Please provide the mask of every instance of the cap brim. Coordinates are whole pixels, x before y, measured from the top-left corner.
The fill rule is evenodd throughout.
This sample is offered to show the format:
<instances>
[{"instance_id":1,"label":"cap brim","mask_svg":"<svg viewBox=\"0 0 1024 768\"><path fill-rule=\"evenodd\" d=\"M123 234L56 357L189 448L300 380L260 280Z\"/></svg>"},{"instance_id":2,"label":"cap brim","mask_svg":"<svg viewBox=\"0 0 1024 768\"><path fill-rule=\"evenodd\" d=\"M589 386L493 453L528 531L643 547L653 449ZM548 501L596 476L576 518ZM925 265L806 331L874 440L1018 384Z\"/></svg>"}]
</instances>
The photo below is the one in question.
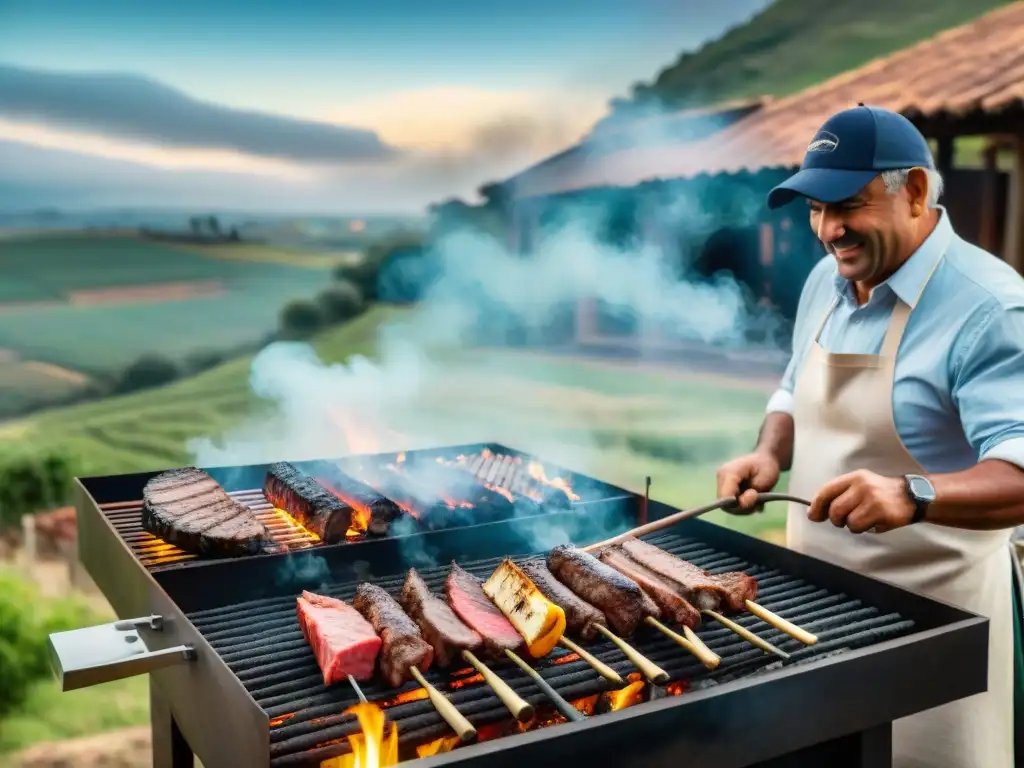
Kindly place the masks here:
<instances>
[{"instance_id":1,"label":"cap brim","mask_svg":"<svg viewBox=\"0 0 1024 768\"><path fill-rule=\"evenodd\" d=\"M807 168L799 171L788 179L771 190L767 199L767 204L770 209L776 209L790 203L799 196L825 203L836 203L854 196L878 175L878 171L845 170L821 168Z\"/></svg>"}]
</instances>

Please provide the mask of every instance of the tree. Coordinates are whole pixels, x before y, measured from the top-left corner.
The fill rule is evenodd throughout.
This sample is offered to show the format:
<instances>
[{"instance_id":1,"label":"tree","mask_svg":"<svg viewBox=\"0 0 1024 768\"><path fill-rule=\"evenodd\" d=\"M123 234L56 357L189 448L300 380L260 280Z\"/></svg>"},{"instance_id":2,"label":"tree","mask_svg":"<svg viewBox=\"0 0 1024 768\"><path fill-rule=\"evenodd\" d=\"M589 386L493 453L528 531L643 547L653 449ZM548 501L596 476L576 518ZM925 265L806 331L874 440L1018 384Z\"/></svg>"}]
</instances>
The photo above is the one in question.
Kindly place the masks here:
<instances>
[{"instance_id":1,"label":"tree","mask_svg":"<svg viewBox=\"0 0 1024 768\"><path fill-rule=\"evenodd\" d=\"M364 308L363 297L358 287L347 280L339 280L318 295L317 302L324 320L329 323L343 322L356 316L362 312Z\"/></svg>"},{"instance_id":2,"label":"tree","mask_svg":"<svg viewBox=\"0 0 1024 768\"><path fill-rule=\"evenodd\" d=\"M180 374L178 366L172 361L167 358L157 354L147 354L140 357L123 371L116 385L116 392L125 393L160 386L171 382L178 378Z\"/></svg>"},{"instance_id":3,"label":"tree","mask_svg":"<svg viewBox=\"0 0 1024 768\"><path fill-rule=\"evenodd\" d=\"M282 338L293 340L306 339L318 330L323 327L325 319L323 313L318 305L312 301L301 299L296 299L284 306L279 317L279 331Z\"/></svg>"}]
</instances>

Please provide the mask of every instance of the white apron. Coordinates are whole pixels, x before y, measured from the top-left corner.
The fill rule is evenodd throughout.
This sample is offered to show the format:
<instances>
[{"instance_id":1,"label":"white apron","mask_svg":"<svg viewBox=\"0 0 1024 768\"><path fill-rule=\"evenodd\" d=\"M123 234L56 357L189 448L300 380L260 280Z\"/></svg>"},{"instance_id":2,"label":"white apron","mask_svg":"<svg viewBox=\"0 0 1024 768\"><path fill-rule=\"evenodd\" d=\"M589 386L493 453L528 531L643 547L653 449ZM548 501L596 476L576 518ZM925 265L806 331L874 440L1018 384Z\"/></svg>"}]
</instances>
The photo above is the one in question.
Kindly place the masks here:
<instances>
[{"instance_id":1,"label":"white apron","mask_svg":"<svg viewBox=\"0 0 1024 768\"><path fill-rule=\"evenodd\" d=\"M868 533L856 535L829 522L809 522L805 505L789 505L786 540L790 548L958 606L990 619L988 691L893 723L893 768L1013 768L1013 644L1011 560L1009 554L1010 530L975 532L922 522L882 534ZM832 304L818 330L796 382L794 397L795 447L789 487L792 494L811 499L828 480L861 468L883 475L926 474L904 447L895 427L892 405L895 359L912 307L898 299L879 355L827 353L819 344L820 334L837 303Z\"/></svg>"}]
</instances>

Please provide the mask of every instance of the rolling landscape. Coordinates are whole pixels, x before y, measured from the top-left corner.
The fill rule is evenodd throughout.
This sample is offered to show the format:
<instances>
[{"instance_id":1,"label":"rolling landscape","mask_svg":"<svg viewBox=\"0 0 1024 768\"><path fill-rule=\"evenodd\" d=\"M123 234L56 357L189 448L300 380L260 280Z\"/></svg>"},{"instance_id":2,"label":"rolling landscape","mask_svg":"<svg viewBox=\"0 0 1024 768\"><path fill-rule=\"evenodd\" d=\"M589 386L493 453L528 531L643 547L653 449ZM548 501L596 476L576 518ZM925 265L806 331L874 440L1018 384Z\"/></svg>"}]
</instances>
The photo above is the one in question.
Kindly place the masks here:
<instances>
[{"instance_id":1,"label":"rolling landscape","mask_svg":"<svg viewBox=\"0 0 1024 768\"><path fill-rule=\"evenodd\" d=\"M217 145L212 170L195 171L196 157L145 164L134 134L109 137L133 149L115 163L99 152L77 167L79 153L0 133L0 159L12 158L8 175L0 168L0 483L21 489L39 465L59 458L77 476L146 472L217 459L217 463L247 463L257 449L283 459L495 441L638 492L651 477L651 497L681 508L705 503L716 495L715 470L723 460L750 449L777 377L725 373L693 363L622 359L464 338L427 343L396 357L396 339L420 338L428 315L417 302L391 303L378 296L381 264L400 250L430 247L434 207L539 160L557 148L511 145L519 134L562 134L521 117L471 134L466 157L447 146L436 157L421 153L376 188L361 176L345 177L336 167L294 192L280 191L273 164L295 158L323 166L318 133L283 149L274 142L297 127L289 124L254 140L244 130ZM625 121L642 114L761 96L782 97L1006 4L950 0L817 4L806 0L749 1L711 36L655 71L629 72L629 93L607 87L601 121ZM114 616L102 598L68 589L62 563L42 563L34 581L20 572L20 516L64 505L67 497L14 509L0 489L0 537L11 562L0 562L0 616L23 616L24 634L8 642L0 629L0 768L94 766L74 752L59 760L59 740L109 734L104 754L135 738L148 755L149 698L145 677L125 680L67 694L58 693L44 661L46 631L108 621ZM753 516L708 515L708 520L779 543L784 537L785 508L779 503ZM220 192L246 200L274 200L250 214L223 215L215 236L199 233L207 205ZM312 349L316 362L268 373L260 356L272 340ZM300 73L267 76L266 97L306 90ZM399 214L386 210L393 189L426 198L416 211ZM343 63L325 70L312 94L332 94ZM969 139L958 146L960 165L977 165L981 143ZM205 149L189 134L163 139L184 153ZM495 223L493 200L459 204ZM238 171L248 150L264 163L249 178ZM247 117L234 101L210 125ZM483 72L480 50L473 50L459 68ZM7 647L31 661L5 670ZM36 744L44 762L22 762L22 751ZM0 66L0 131L4 130L3 70ZM592 78L595 58L573 64ZM247 18L251 9L239 7L225 25ZM472 300L457 296L451 322ZM127 385L128 375L140 365L150 373ZM460 110L436 107L437 122ZM94 765L147 765L100 759ZM191 19L182 41L196 38ZM509 240L500 223L490 233ZM295 37L289 52L307 44Z\"/></svg>"}]
</instances>

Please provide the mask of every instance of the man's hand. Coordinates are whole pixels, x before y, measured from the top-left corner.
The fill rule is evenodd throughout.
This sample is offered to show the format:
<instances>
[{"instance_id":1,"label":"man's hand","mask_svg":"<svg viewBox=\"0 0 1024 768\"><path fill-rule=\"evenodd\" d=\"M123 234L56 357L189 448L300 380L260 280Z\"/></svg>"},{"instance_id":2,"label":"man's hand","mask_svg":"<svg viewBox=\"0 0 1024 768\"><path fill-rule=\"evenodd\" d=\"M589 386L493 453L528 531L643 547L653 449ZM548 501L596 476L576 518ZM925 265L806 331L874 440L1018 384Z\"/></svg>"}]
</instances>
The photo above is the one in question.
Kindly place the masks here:
<instances>
[{"instance_id":1,"label":"man's hand","mask_svg":"<svg viewBox=\"0 0 1024 768\"><path fill-rule=\"evenodd\" d=\"M910 524L915 512L915 505L907 494L904 477L885 477L866 470L859 470L833 479L822 487L813 500L807 515L812 522L823 522L827 520L837 527L845 527L851 532L857 534L872 530L881 533Z\"/></svg>"},{"instance_id":2,"label":"man's hand","mask_svg":"<svg viewBox=\"0 0 1024 768\"><path fill-rule=\"evenodd\" d=\"M771 454L765 451L756 451L732 460L721 466L717 472L717 494L719 498L737 498L737 505L726 510L735 514L748 514L755 511L757 493L771 491L778 482L781 472L778 460Z\"/></svg>"}]
</instances>

